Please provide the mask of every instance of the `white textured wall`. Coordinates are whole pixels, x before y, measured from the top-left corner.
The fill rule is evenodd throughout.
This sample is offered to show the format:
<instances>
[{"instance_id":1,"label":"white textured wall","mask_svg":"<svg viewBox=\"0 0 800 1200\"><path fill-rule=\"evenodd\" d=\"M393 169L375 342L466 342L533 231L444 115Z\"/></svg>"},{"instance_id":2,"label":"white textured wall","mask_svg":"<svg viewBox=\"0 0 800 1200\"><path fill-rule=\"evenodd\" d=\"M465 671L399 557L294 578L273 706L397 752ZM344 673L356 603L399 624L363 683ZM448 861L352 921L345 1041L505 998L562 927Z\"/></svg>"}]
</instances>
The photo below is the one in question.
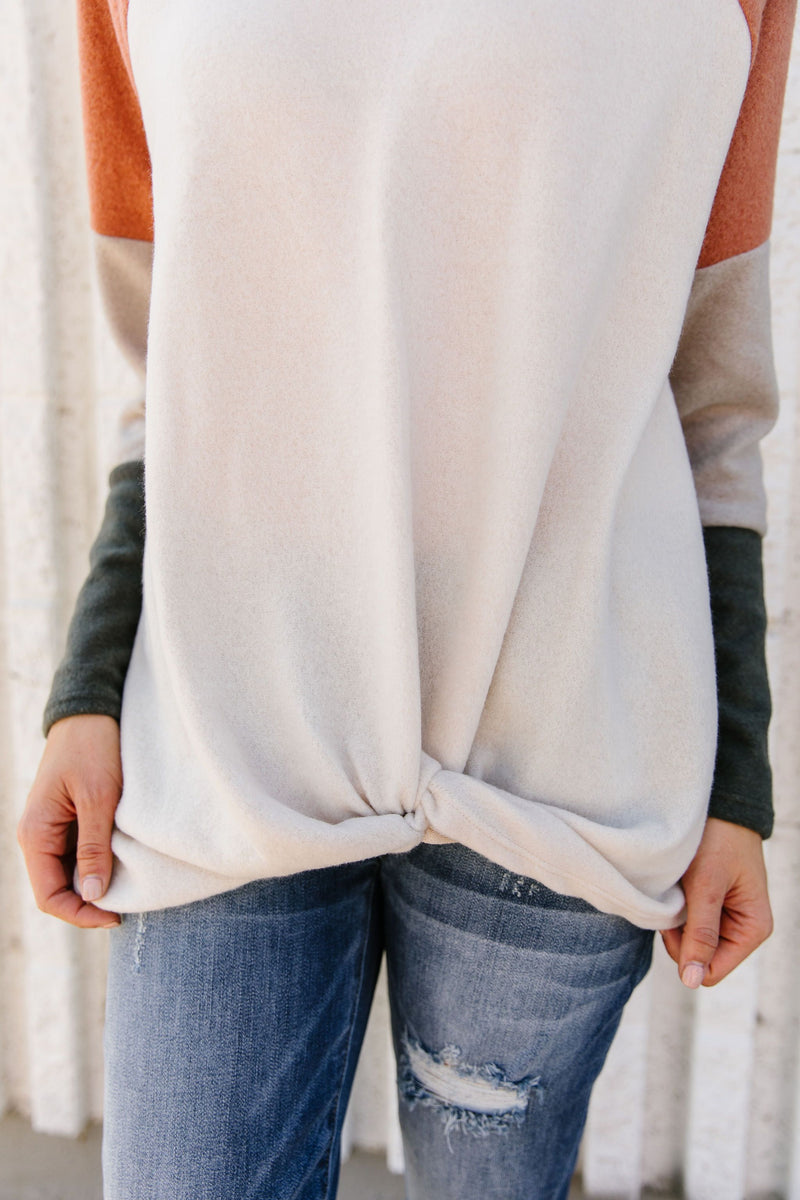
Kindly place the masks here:
<instances>
[{"instance_id":1,"label":"white textured wall","mask_svg":"<svg viewBox=\"0 0 800 1200\"><path fill-rule=\"evenodd\" d=\"M72 4L59 0L0 0L0 445L0 1104L29 1114L37 1129L74 1135L101 1112L101 1037L105 933L82 934L37 912L31 898L12 832L41 754L40 716L102 507L115 411L136 388L105 330L91 276ZM772 736L777 825L767 848L776 931L770 941L722 986L695 994L682 988L659 943L654 968L630 1004L595 1094L580 1159L589 1196L639 1198L643 1187L682 1187L690 1200L800 1200L800 954L800 499L800 429L798 425L800 290L800 37L796 41L784 120L773 238L773 303L776 356L783 397L781 421L765 447L771 504L767 553L770 667L775 706ZM402 1165L392 1087L385 991L382 981L346 1127L346 1143L386 1148L391 1166Z\"/></svg>"}]
</instances>

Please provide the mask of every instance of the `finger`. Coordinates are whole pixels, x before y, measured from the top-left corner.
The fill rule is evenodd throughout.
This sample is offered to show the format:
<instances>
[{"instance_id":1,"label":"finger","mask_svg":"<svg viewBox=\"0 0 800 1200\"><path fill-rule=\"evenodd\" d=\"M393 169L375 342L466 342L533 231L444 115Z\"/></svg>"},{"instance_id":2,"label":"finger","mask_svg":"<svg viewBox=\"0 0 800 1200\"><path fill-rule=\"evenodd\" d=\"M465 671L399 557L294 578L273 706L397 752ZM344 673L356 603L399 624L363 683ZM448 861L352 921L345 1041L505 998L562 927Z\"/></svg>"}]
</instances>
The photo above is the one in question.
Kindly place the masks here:
<instances>
[{"instance_id":1,"label":"finger","mask_svg":"<svg viewBox=\"0 0 800 1200\"><path fill-rule=\"evenodd\" d=\"M724 892L709 886L696 883L686 890L687 915L680 941L678 964L681 981L689 988L697 988L702 984L719 945Z\"/></svg>"},{"instance_id":2,"label":"finger","mask_svg":"<svg viewBox=\"0 0 800 1200\"><path fill-rule=\"evenodd\" d=\"M666 951L669 956L675 963L679 963L679 957L682 932L682 927L674 927L669 929L661 930L660 933Z\"/></svg>"},{"instance_id":3,"label":"finger","mask_svg":"<svg viewBox=\"0 0 800 1200\"><path fill-rule=\"evenodd\" d=\"M37 905L41 911L83 928L107 928L120 923L117 915L102 910L84 902L71 886L71 874L60 856L45 849L30 848L26 856L26 865Z\"/></svg>"},{"instance_id":4,"label":"finger","mask_svg":"<svg viewBox=\"0 0 800 1200\"><path fill-rule=\"evenodd\" d=\"M723 979L769 937L772 931L772 915L768 902L749 915L747 920L742 920L739 915L729 916L724 909L721 924L719 946L703 983L707 986L712 986Z\"/></svg>"},{"instance_id":5,"label":"finger","mask_svg":"<svg viewBox=\"0 0 800 1200\"><path fill-rule=\"evenodd\" d=\"M76 803L78 826L76 856L82 899L88 902L98 901L107 889L111 878L112 866L111 836L118 795L115 788L85 796Z\"/></svg>"},{"instance_id":6,"label":"finger","mask_svg":"<svg viewBox=\"0 0 800 1200\"><path fill-rule=\"evenodd\" d=\"M50 896L71 885L66 863L75 835L75 816L71 805L61 792L48 793L47 819L42 819L41 814L34 816L31 807L31 797L17 828L17 838L22 851L37 905L42 908L48 903Z\"/></svg>"},{"instance_id":7,"label":"finger","mask_svg":"<svg viewBox=\"0 0 800 1200\"><path fill-rule=\"evenodd\" d=\"M38 909L80 927L106 927L119 923L116 914L103 911L90 904L85 904L72 888L76 826L74 808L65 793L56 789L49 793L49 809L47 819L32 814L30 802L18 826L17 835Z\"/></svg>"}]
</instances>

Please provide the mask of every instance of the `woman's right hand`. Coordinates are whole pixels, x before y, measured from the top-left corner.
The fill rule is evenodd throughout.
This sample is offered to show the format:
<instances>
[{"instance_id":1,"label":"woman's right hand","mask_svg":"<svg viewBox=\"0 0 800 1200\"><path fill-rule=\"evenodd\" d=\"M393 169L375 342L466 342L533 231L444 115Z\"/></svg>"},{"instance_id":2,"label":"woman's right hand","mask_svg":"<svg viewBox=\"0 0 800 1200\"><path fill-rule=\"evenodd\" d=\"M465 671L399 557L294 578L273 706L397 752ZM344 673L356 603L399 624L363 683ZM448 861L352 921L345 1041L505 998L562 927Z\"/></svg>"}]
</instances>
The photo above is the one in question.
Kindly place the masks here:
<instances>
[{"instance_id":1,"label":"woman's right hand","mask_svg":"<svg viewBox=\"0 0 800 1200\"><path fill-rule=\"evenodd\" d=\"M111 834L122 787L119 724L113 717L97 714L80 714L62 718L51 725L40 764L16 832L39 910L83 928L108 928L120 923L117 915L96 907L91 901L99 899L108 888L112 869ZM74 866L77 860L82 895L73 889Z\"/></svg>"}]
</instances>

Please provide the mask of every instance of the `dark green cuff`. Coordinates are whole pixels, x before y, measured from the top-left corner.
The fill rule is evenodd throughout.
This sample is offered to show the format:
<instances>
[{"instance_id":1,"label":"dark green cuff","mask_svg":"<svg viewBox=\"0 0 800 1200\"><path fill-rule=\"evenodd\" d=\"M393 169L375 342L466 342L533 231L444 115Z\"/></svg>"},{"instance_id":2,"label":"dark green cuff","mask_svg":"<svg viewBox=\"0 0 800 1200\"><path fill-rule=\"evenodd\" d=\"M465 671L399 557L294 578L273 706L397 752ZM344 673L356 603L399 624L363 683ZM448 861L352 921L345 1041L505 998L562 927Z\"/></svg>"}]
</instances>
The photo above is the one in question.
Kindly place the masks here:
<instances>
[{"instance_id":1,"label":"dark green cuff","mask_svg":"<svg viewBox=\"0 0 800 1200\"><path fill-rule=\"evenodd\" d=\"M81 713L104 714L120 719L123 689L141 611L142 573L145 533L144 467L143 460L133 460L116 466L109 475L109 492L100 529L90 551L90 571L79 593L69 628L65 653L55 673L50 694L44 711L42 727L45 738L54 722L64 717Z\"/></svg>"},{"instance_id":2,"label":"dark green cuff","mask_svg":"<svg viewBox=\"0 0 800 1200\"><path fill-rule=\"evenodd\" d=\"M766 737L772 708L766 662L766 612L763 581L762 538L757 532L747 528L707 526L703 530L709 581L716 663L719 718L716 761L708 815L751 828L767 839L773 831L772 779Z\"/></svg>"}]
</instances>

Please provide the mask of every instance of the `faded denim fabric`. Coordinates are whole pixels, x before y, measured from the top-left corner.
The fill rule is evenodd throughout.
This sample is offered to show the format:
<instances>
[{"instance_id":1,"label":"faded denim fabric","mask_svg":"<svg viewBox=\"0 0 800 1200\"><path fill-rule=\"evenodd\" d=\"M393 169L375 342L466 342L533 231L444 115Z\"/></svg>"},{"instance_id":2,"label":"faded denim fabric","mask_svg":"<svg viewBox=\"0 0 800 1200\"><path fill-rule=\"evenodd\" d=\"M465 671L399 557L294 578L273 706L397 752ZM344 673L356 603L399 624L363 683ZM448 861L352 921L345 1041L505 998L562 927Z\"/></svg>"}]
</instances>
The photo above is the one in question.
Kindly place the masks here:
<instances>
[{"instance_id":1,"label":"faded denim fabric","mask_svg":"<svg viewBox=\"0 0 800 1200\"><path fill-rule=\"evenodd\" d=\"M188 905L128 916L112 934L106 1025L106 1117L103 1157L106 1200L334 1200L338 1180L340 1132L382 953L387 956L409 1200L565 1200L591 1093L629 994L649 968L654 934L504 869L461 845L422 845L411 852L256 883Z\"/></svg>"},{"instance_id":2,"label":"faded denim fabric","mask_svg":"<svg viewBox=\"0 0 800 1200\"><path fill-rule=\"evenodd\" d=\"M512 874L461 846L422 845L407 855L384 860L382 878L393 1034L399 1067L400 1113L406 1162L407 1197L416 1200L566 1200L594 1079L599 1073L629 995L650 968L653 934L620 917L602 913L585 901L555 893L534 880Z\"/></svg>"}]
</instances>

